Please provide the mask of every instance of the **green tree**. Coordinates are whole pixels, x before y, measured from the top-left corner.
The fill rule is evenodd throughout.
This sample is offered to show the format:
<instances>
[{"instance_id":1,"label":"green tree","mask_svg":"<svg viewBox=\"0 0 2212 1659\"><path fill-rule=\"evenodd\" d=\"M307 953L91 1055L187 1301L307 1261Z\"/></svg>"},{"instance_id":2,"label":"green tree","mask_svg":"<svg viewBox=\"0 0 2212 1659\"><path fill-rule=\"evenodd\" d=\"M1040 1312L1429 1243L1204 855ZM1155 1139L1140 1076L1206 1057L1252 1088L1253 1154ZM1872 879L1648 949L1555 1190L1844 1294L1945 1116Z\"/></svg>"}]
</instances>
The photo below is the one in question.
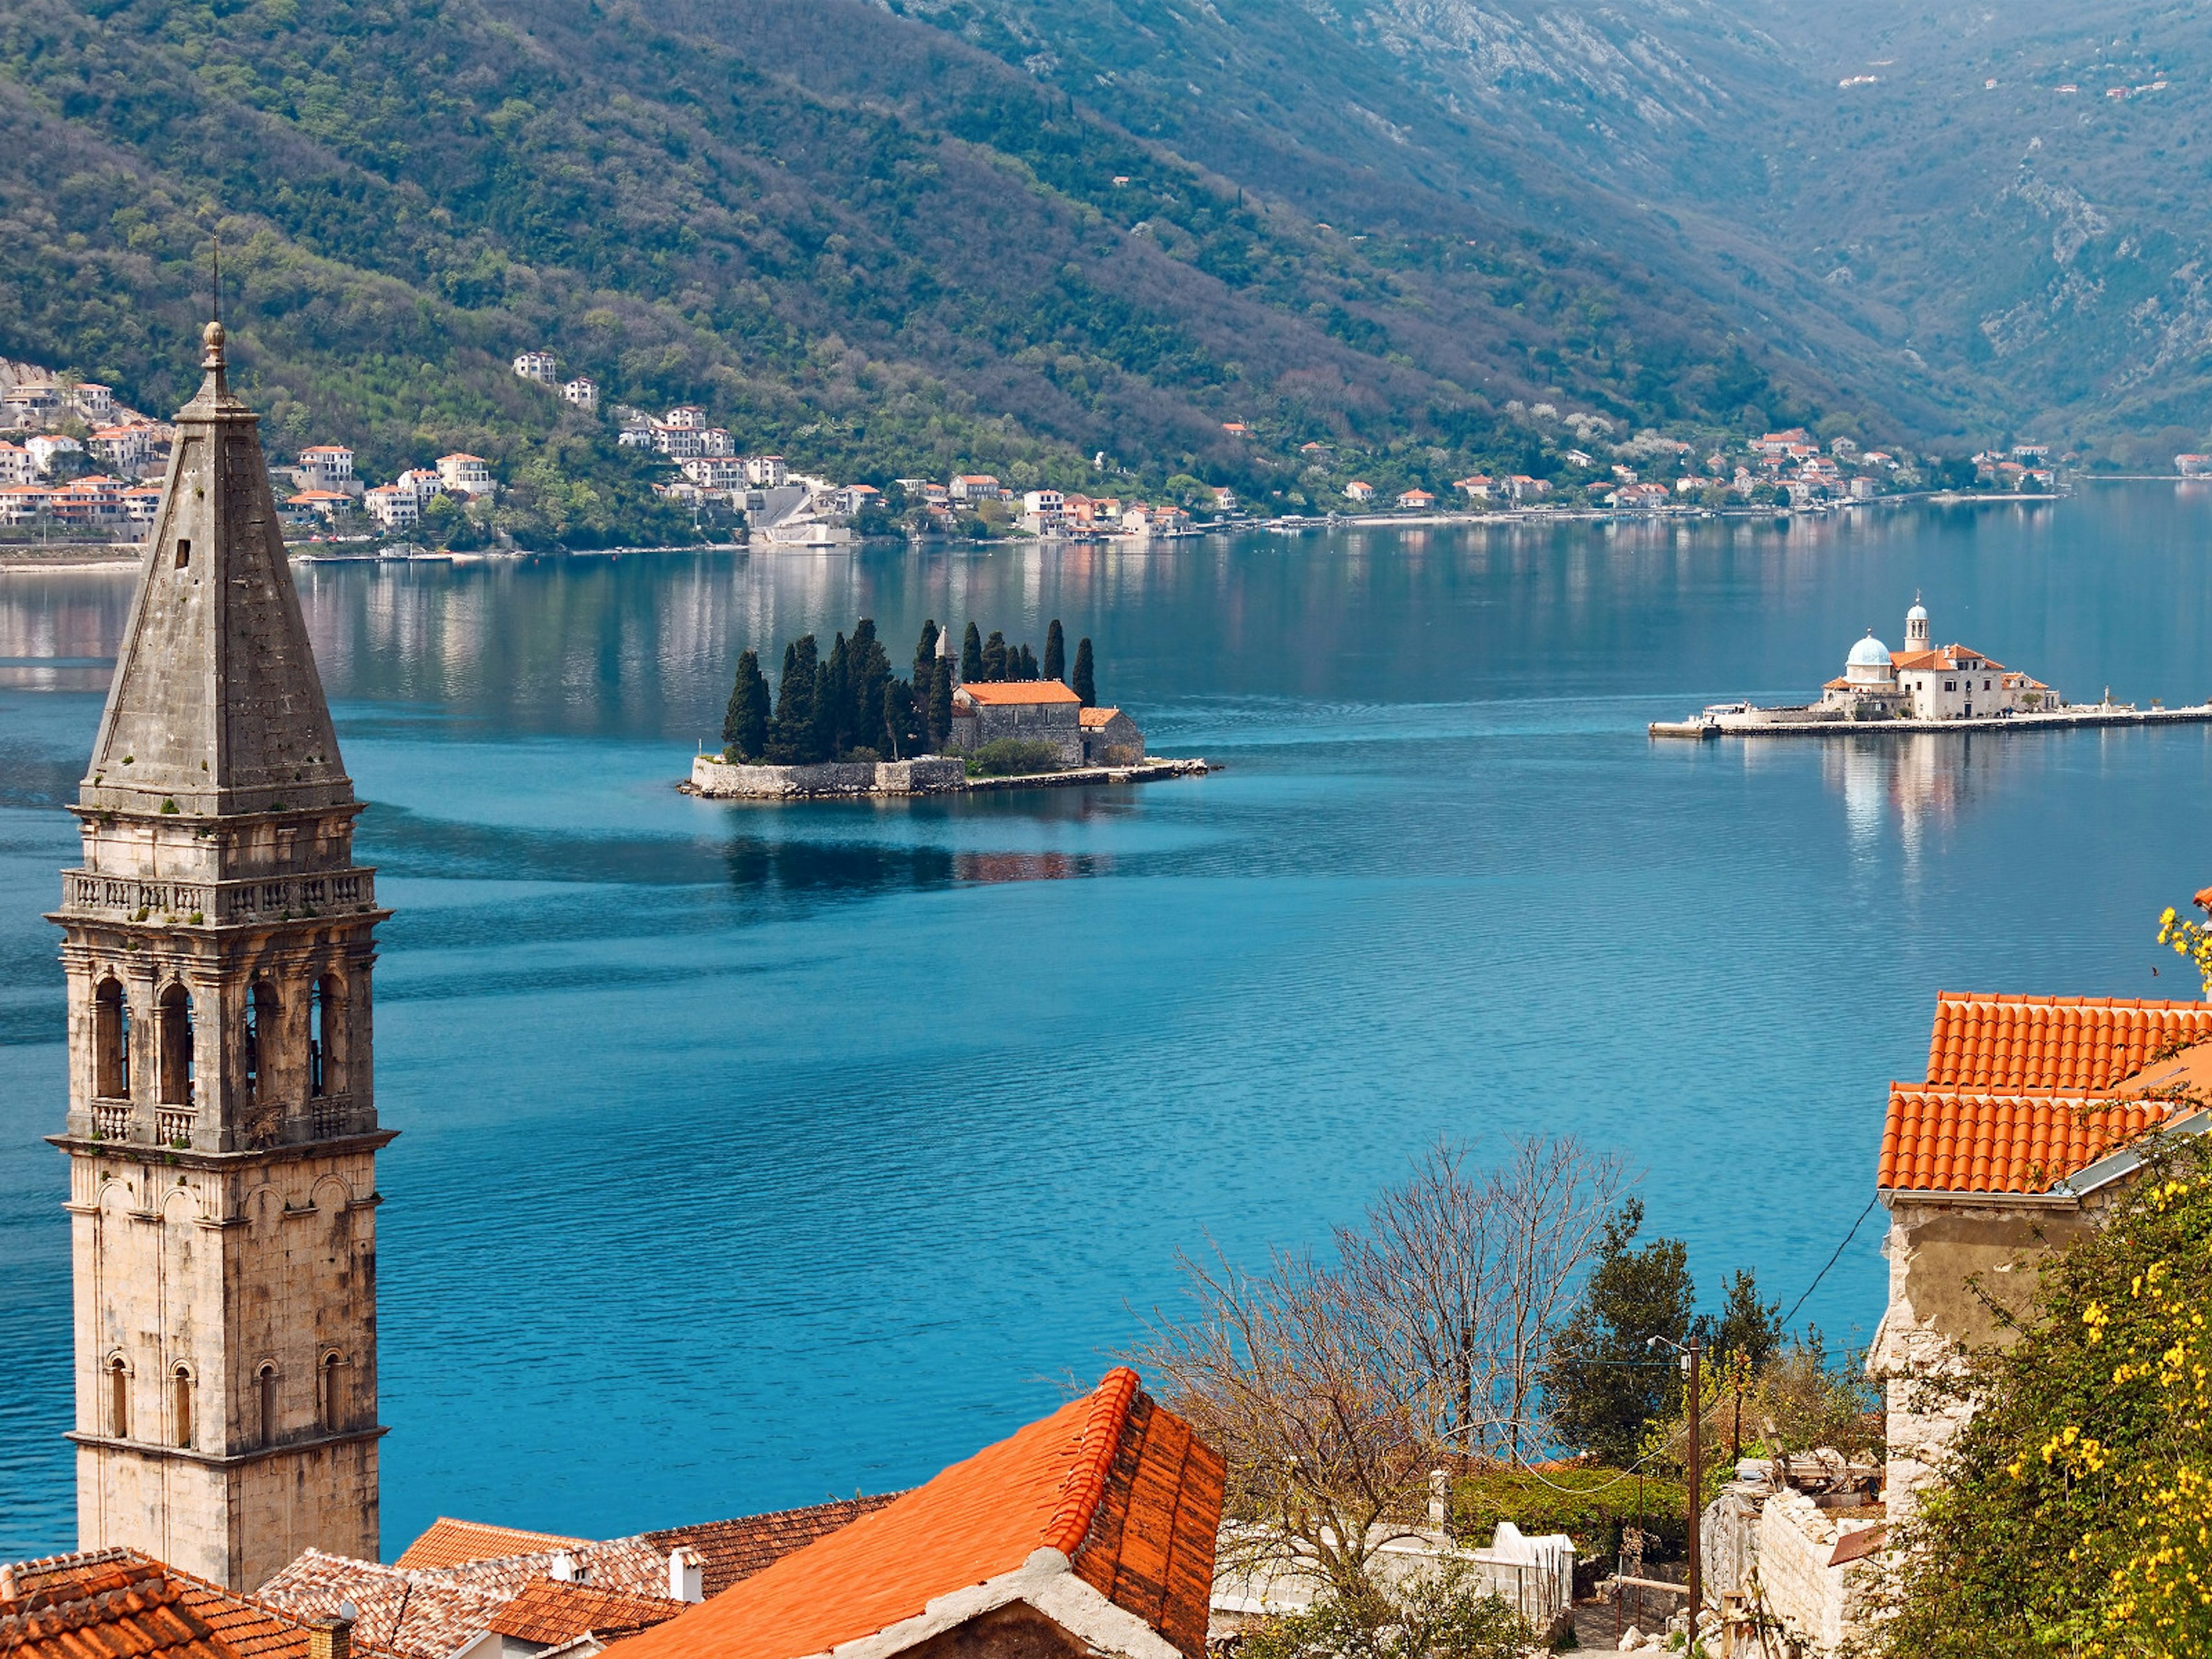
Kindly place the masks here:
<instances>
[{"instance_id":1,"label":"green tree","mask_svg":"<svg viewBox=\"0 0 2212 1659\"><path fill-rule=\"evenodd\" d=\"M839 720L842 709L842 678L833 672L831 662L824 660L817 669L814 698L804 746L805 763L820 763L835 759L838 752Z\"/></svg>"},{"instance_id":2,"label":"green tree","mask_svg":"<svg viewBox=\"0 0 2212 1659\"><path fill-rule=\"evenodd\" d=\"M1003 682L1009 678L1007 646L1001 631L994 630L983 645L981 653L981 678L988 682Z\"/></svg>"},{"instance_id":3,"label":"green tree","mask_svg":"<svg viewBox=\"0 0 2212 1659\"><path fill-rule=\"evenodd\" d=\"M804 764L808 757L814 720L814 697L818 666L817 641L811 633L787 645L767 754L769 760L780 764Z\"/></svg>"},{"instance_id":4,"label":"green tree","mask_svg":"<svg viewBox=\"0 0 2212 1659\"><path fill-rule=\"evenodd\" d=\"M889 735L883 716L886 688L894 681L888 656L878 638L873 620L865 617L858 620L848 647L846 670L849 715L847 746L882 749Z\"/></svg>"},{"instance_id":5,"label":"green tree","mask_svg":"<svg viewBox=\"0 0 2212 1659\"><path fill-rule=\"evenodd\" d=\"M893 678L887 681L883 687L883 720L890 746L889 754L893 760L904 759L921 751L926 743L924 726L910 682Z\"/></svg>"},{"instance_id":6,"label":"green tree","mask_svg":"<svg viewBox=\"0 0 2212 1659\"><path fill-rule=\"evenodd\" d=\"M925 690L930 682L932 665L935 658L940 632L933 619L927 619L925 623L915 649L913 665L913 684L919 690Z\"/></svg>"},{"instance_id":7,"label":"green tree","mask_svg":"<svg viewBox=\"0 0 2212 1659\"><path fill-rule=\"evenodd\" d=\"M842 631L836 634L817 682L817 722L822 752L817 758L824 761L839 757L852 744L854 712L852 702L849 647Z\"/></svg>"},{"instance_id":8,"label":"green tree","mask_svg":"<svg viewBox=\"0 0 2212 1659\"><path fill-rule=\"evenodd\" d=\"M1084 708L1097 706L1092 643L1086 635L1079 641L1072 685Z\"/></svg>"},{"instance_id":9,"label":"green tree","mask_svg":"<svg viewBox=\"0 0 2212 1659\"><path fill-rule=\"evenodd\" d=\"M1782 1350L1784 1340L1779 1301L1768 1304L1760 1300L1753 1272L1739 1268L1728 1283L1724 1308L1717 1324L1711 1328L1711 1345L1717 1358L1739 1360L1753 1372L1766 1366Z\"/></svg>"},{"instance_id":10,"label":"green tree","mask_svg":"<svg viewBox=\"0 0 2212 1659\"><path fill-rule=\"evenodd\" d=\"M766 750L771 715L769 689L756 652L749 648L740 654L722 731L726 754L747 762L761 760Z\"/></svg>"},{"instance_id":11,"label":"green tree","mask_svg":"<svg viewBox=\"0 0 2212 1659\"><path fill-rule=\"evenodd\" d=\"M1611 1464L1626 1465L1638 1456L1647 1424L1674 1411L1682 1393L1673 1352L1651 1347L1652 1338L1683 1343L1692 1332L1694 1292L1681 1241L1661 1237L1631 1249L1644 1213L1639 1200L1626 1201L1610 1223L1577 1308L1553 1343L1542 1382L1553 1431L1563 1442Z\"/></svg>"},{"instance_id":12,"label":"green tree","mask_svg":"<svg viewBox=\"0 0 2212 1659\"><path fill-rule=\"evenodd\" d=\"M929 744L933 751L941 751L951 733L952 675L948 659L939 658L933 666L927 714Z\"/></svg>"},{"instance_id":13,"label":"green tree","mask_svg":"<svg viewBox=\"0 0 2212 1659\"><path fill-rule=\"evenodd\" d=\"M986 677L983 665L981 638L975 623L972 620L967 625L963 634L960 658L960 678L963 683L983 680Z\"/></svg>"},{"instance_id":14,"label":"green tree","mask_svg":"<svg viewBox=\"0 0 2212 1659\"><path fill-rule=\"evenodd\" d=\"M1048 680L1064 680L1066 677L1066 642L1062 624L1057 617L1049 623L1042 665L1042 678Z\"/></svg>"},{"instance_id":15,"label":"green tree","mask_svg":"<svg viewBox=\"0 0 2212 1659\"><path fill-rule=\"evenodd\" d=\"M1010 665L1010 678L1024 681L1036 681L1039 677L1039 664L1030 647L1025 643L1019 647L1018 661Z\"/></svg>"}]
</instances>

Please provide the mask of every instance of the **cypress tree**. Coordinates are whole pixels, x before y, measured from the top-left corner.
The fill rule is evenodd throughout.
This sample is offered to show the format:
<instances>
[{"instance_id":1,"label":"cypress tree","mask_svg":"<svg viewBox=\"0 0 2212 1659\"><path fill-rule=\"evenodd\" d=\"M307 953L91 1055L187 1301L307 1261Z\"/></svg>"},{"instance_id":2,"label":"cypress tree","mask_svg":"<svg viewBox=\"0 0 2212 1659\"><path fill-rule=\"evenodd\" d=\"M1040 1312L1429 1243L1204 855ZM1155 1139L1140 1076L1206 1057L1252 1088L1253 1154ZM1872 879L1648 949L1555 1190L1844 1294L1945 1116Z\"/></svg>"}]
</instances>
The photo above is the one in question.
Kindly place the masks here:
<instances>
[{"instance_id":1,"label":"cypress tree","mask_svg":"<svg viewBox=\"0 0 2212 1659\"><path fill-rule=\"evenodd\" d=\"M1063 680L1066 676L1066 655L1064 631L1060 621L1055 617L1049 623L1042 665L1042 678L1048 680Z\"/></svg>"},{"instance_id":2,"label":"cypress tree","mask_svg":"<svg viewBox=\"0 0 2212 1659\"><path fill-rule=\"evenodd\" d=\"M920 751L923 737L915 699L911 684L894 678L886 681L883 689L882 720L890 743L889 757L898 761Z\"/></svg>"},{"instance_id":3,"label":"cypress tree","mask_svg":"<svg viewBox=\"0 0 2212 1659\"><path fill-rule=\"evenodd\" d=\"M927 619L918 641L914 659L914 686L919 690L927 689L932 671L931 665L935 656L940 631L933 619Z\"/></svg>"},{"instance_id":4,"label":"cypress tree","mask_svg":"<svg viewBox=\"0 0 2212 1659\"><path fill-rule=\"evenodd\" d=\"M971 620L964 631L960 656L960 678L963 682L979 681L985 678L981 637L976 625Z\"/></svg>"},{"instance_id":5,"label":"cypress tree","mask_svg":"<svg viewBox=\"0 0 2212 1659\"><path fill-rule=\"evenodd\" d=\"M738 658L733 686L722 731L726 753L743 761L751 762L762 759L767 746L770 710L769 692L755 651L747 649Z\"/></svg>"},{"instance_id":6,"label":"cypress tree","mask_svg":"<svg viewBox=\"0 0 2212 1659\"><path fill-rule=\"evenodd\" d=\"M853 714L850 722L850 745L882 749L886 733L884 717L885 688L893 682L890 664L871 618L863 617L858 621L848 653L848 701Z\"/></svg>"},{"instance_id":7,"label":"cypress tree","mask_svg":"<svg viewBox=\"0 0 2212 1659\"><path fill-rule=\"evenodd\" d=\"M837 758L854 743L849 647L846 638L841 631L823 666L825 678L817 683L823 687L823 693L817 696L817 724L828 735L827 751L818 757L823 760Z\"/></svg>"},{"instance_id":8,"label":"cypress tree","mask_svg":"<svg viewBox=\"0 0 2212 1659\"><path fill-rule=\"evenodd\" d=\"M817 672L817 648L814 636L810 633L787 646L767 757L777 764L803 764L813 718L814 691Z\"/></svg>"},{"instance_id":9,"label":"cypress tree","mask_svg":"<svg viewBox=\"0 0 2212 1659\"><path fill-rule=\"evenodd\" d=\"M1035 681L1040 677L1037 660L1029 646L1025 643L1020 647L1018 670L1013 677L1024 681Z\"/></svg>"},{"instance_id":10,"label":"cypress tree","mask_svg":"<svg viewBox=\"0 0 2212 1659\"><path fill-rule=\"evenodd\" d=\"M940 752L949 735L951 709L952 677L950 661L939 658L934 665L928 701L927 715L928 740L933 751Z\"/></svg>"},{"instance_id":11,"label":"cypress tree","mask_svg":"<svg viewBox=\"0 0 2212 1659\"><path fill-rule=\"evenodd\" d=\"M1002 632L994 629L982 647L981 678L988 682L1003 682L1008 678L1007 647Z\"/></svg>"},{"instance_id":12,"label":"cypress tree","mask_svg":"<svg viewBox=\"0 0 2212 1659\"><path fill-rule=\"evenodd\" d=\"M1091 640L1086 636L1079 641L1074 667L1072 688L1079 697L1081 706L1088 708L1097 706L1093 650Z\"/></svg>"},{"instance_id":13,"label":"cypress tree","mask_svg":"<svg viewBox=\"0 0 2212 1659\"><path fill-rule=\"evenodd\" d=\"M825 662L817 669L811 722L805 736L805 752L807 763L819 763L834 759L837 754L839 702L842 687L833 675L830 665Z\"/></svg>"}]
</instances>

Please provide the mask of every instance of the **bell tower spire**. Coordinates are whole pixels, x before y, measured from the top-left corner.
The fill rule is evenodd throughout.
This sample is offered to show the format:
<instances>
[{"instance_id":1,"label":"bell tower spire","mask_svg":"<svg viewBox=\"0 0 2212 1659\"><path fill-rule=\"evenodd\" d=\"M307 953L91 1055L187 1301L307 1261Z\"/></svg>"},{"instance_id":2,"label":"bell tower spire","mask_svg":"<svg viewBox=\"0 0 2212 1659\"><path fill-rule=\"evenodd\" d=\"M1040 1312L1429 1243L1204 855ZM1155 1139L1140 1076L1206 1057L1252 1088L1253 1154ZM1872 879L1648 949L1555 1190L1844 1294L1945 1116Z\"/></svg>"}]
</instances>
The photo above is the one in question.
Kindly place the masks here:
<instances>
[{"instance_id":1,"label":"bell tower spire","mask_svg":"<svg viewBox=\"0 0 2212 1659\"><path fill-rule=\"evenodd\" d=\"M203 386L176 418L177 437L88 772L79 791L82 863L63 873L62 957L69 987L70 1098L66 1130L51 1139L71 1158L80 1547L130 1546L234 1589L252 1589L308 1547L374 1559L379 1549L374 1267L375 1154L393 1135L378 1126L374 1095L371 983L377 908L373 872L353 861L354 800L290 574L255 416L228 389L224 327L211 320L203 332Z\"/></svg>"}]
</instances>

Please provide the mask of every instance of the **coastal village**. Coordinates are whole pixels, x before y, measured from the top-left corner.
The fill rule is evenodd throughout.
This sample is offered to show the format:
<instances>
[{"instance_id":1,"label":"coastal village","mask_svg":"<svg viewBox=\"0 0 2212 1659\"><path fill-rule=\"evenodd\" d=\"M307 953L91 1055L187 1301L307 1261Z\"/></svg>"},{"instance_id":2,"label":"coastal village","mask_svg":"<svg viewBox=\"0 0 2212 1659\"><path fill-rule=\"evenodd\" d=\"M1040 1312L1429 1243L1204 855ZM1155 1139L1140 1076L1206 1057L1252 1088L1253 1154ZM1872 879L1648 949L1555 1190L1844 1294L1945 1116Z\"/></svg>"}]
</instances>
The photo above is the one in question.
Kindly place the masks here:
<instances>
[{"instance_id":1,"label":"coastal village","mask_svg":"<svg viewBox=\"0 0 2212 1659\"><path fill-rule=\"evenodd\" d=\"M1413 521L1526 514L1826 511L1928 491L1933 460L1862 446L1845 434L1822 441L1802 427L1702 445L1650 431L1622 435L1610 418L1540 403L1507 410L1543 438L1554 463L1550 476L1469 474L1435 490L1419 485L1384 491L1362 477L1337 477L1353 457L1318 439L1298 447L1299 486L1292 500L1247 502L1232 486L1181 479L1172 496L1015 485L983 472L844 483L793 466L781 453L753 452L704 407L684 404L656 413L603 399L601 385L586 374L566 374L552 353L531 349L513 359L513 373L568 409L605 423L618 447L651 455L665 471L652 487L659 497L767 548L828 550L867 534L1140 543L1235 525ZM25 364L0 362L0 527L37 535L138 541L150 523L173 440L173 428L117 402L112 388ZM496 505L502 486L494 461L458 448L375 483L358 475L353 447L319 441L274 464L276 510L289 541L404 543L428 532L435 506ZM1978 491L2036 496L2063 489L2046 445L2025 441L1976 453L1968 477ZM1252 436L1244 422L1224 422L1224 435L1242 443ZM2175 464L2185 477L2204 458L2183 454Z\"/></svg>"},{"instance_id":2,"label":"coastal village","mask_svg":"<svg viewBox=\"0 0 2212 1659\"><path fill-rule=\"evenodd\" d=\"M69 1057L61 1127L75 1259L78 1551L0 1567L0 1647L25 1659L538 1659L622 1649L623 1659L990 1655L1198 1659L1234 1652L1348 1593L1418 1598L1444 1584L1502 1634L1486 1653L1529 1653L1607 1626L1619 1650L1835 1656L1875 1628L1880 1589L1977 1422L1972 1350L2039 1340L1976 1285L1996 1273L2025 1288L2047 1262L2194 1190L2164 1174L2212 1119L2212 1002L1935 991L1926 1068L1858 1108L1881 1123L1879 1163L1850 1176L1888 1216L1888 1305L1864 1365L1881 1406L1826 1419L1844 1442L1743 1441L1747 1368L1735 1370L1737 1444L1708 1484L1699 1458L1726 1434L1726 1389L1707 1395L1698 1361L1727 1355L1722 1328L1620 1364L1687 1378L1685 1562L1668 1563L1657 1518L1565 1529L1541 1523L1585 1462L1479 1456L1323 1413L1355 1472L1269 1450L1311 1431L1289 1398L1243 1417L1206 1392L1188 1349L1157 1350L1152 1378L1118 1364L1049 1412L913 1487L768 1513L668 1515L652 1528L542 1532L493 1516L441 1519L381 1560L375 1262L380 1155L397 1133L378 1117L370 987L386 908L353 849L354 795L292 586L256 428L228 386L222 328L208 326L201 391L170 428L178 460L149 521L154 546L77 802L82 862L61 872ZM731 709L733 764L808 739L849 757L943 716L939 748L971 760L1003 744L1047 750L1062 766L1141 761L1142 734L1092 693L1087 640L1066 682L1057 623L1040 661L1026 645L927 629L903 705L874 697L879 648L865 621L811 673L812 637L790 644L781 706L744 665ZM1899 653L1866 642L1828 689L1832 708L1934 719L2039 710L2053 690L1963 646L1937 647L1917 603ZM1487 1478L1539 1475L1518 1514L1468 1507ZM2160 937L2212 977L2212 935L2167 912ZM1752 1293L1740 1342L1779 1342L1780 1325ZM1545 1375L1565 1389L1585 1360L1570 1353ZM1322 1345L1302 1363L1324 1368L1358 1352ZM1327 1393L1322 1371L1276 1379Z\"/></svg>"}]
</instances>

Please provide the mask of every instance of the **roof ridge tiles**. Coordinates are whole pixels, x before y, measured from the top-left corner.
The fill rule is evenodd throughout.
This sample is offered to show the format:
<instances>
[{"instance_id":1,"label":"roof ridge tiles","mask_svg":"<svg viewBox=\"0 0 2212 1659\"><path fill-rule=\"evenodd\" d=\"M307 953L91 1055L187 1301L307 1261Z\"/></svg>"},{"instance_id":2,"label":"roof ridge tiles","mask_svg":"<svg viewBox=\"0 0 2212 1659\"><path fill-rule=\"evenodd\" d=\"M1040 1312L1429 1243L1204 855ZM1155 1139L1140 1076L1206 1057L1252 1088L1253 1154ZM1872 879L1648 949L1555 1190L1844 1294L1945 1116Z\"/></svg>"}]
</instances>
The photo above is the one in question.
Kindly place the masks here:
<instances>
[{"instance_id":1,"label":"roof ridge tiles","mask_svg":"<svg viewBox=\"0 0 2212 1659\"><path fill-rule=\"evenodd\" d=\"M1089 1532L1106 1487L1109 1472L1139 1385L1136 1372L1127 1366L1110 1369L1092 1394L1091 1409L1084 1423L1076 1454L1062 1480L1060 1504L1044 1528L1040 1543L1073 1559Z\"/></svg>"}]
</instances>

